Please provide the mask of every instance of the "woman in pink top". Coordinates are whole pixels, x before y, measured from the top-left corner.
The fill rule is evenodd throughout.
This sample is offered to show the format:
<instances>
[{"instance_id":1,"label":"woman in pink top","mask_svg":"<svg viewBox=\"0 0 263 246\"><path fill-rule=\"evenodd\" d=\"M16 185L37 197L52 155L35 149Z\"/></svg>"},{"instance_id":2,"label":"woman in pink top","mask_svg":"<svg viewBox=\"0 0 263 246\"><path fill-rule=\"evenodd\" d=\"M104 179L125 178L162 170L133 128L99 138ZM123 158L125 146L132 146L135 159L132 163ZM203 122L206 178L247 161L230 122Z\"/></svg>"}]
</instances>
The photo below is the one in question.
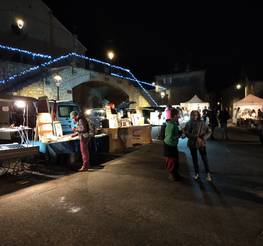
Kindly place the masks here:
<instances>
[{"instance_id":1,"label":"woman in pink top","mask_svg":"<svg viewBox=\"0 0 263 246\"><path fill-rule=\"evenodd\" d=\"M170 121L171 119L171 112L172 106L171 105L167 105L167 107L165 111L166 115L166 121Z\"/></svg>"}]
</instances>

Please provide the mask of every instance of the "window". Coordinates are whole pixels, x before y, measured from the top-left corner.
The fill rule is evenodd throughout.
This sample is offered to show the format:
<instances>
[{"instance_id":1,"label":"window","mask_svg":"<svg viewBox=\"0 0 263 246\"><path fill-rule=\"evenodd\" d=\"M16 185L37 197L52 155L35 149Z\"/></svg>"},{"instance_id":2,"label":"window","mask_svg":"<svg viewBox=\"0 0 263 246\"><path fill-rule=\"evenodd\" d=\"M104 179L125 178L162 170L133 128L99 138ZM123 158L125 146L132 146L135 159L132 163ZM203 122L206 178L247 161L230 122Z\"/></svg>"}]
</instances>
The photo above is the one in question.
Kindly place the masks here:
<instances>
[{"instance_id":1,"label":"window","mask_svg":"<svg viewBox=\"0 0 263 246\"><path fill-rule=\"evenodd\" d=\"M70 113L73 111L79 112L79 108L77 106L69 105L62 105L64 106L59 106L59 111L58 109L59 117L70 117Z\"/></svg>"}]
</instances>

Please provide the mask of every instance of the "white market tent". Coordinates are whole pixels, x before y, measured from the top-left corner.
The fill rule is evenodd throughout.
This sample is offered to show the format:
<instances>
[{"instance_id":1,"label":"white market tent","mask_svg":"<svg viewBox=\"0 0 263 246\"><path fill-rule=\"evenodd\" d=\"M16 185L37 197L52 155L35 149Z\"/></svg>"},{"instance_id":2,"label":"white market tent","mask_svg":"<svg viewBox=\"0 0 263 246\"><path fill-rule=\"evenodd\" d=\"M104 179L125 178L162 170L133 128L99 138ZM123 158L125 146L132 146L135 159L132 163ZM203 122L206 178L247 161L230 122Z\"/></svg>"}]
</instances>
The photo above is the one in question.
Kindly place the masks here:
<instances>
[{"instance_id":1,"label":"white market tent","mask_svg":"<svg viewBox=\"0 0 263 246\"><path fill-rule=\"evenodd\" d=\"M255 110L257 115L257 113L258 109L263 110L263 99L255 96L251 94L249 94L249 95L242 99L243 100L238 101L233 104L233 113L234 111L233 119L236 118L242 117L243 118L247 118L247 116L246 116L249 112L250 111ZM239 107L239 112L237 112L237 110Z\"/></svg>"},{"instance_id":2,"label":"white market tent","mask_svg":"<svg viewBox=\"0 0 263 246\"><path fill-rule=\"evenodd\" d=\"M206 107L208 110L209 106L209 102L206 102L202 100L196 95L194 95L189 101L182 103L180 103L180 106L187 110L189 112L191 112L193 110L198 110L202 112L202 110Z\"/></svg>"},{"instance_id":3,"label":"white market tent","mask_svg":"<svg viewBox=\"0 0 263 246\"><path fill-rule=\"evenodd\" d=\"M255 96L251 94L250 94L241 100L235 103L234 104L234 109L236 106L236 108L240 107L245 108L243 107L248 108L255 109L256 106L259 110L260 109L263 107L263 99Z\"/></svg>"}]
</instances>

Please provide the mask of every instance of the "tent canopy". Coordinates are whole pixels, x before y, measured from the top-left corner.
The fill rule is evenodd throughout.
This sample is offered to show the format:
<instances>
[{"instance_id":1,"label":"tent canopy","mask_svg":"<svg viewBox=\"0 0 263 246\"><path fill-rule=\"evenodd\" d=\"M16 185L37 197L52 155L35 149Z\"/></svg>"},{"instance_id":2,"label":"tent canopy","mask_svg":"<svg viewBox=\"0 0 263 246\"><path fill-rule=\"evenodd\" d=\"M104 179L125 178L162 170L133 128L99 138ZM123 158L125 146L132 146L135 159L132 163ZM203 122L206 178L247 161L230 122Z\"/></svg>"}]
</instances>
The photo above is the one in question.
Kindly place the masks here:
<instances>
[{"instance_id":1,"label":"tent canopy","mask_svg":"<svg viewBox=\"0 0 263 246\"><path fill-rule=\"evenodd\" d=\"M194 103L198 104L203 103L207 103L202 100L196 95L195 95L188 101L183 103L188 103L186 104L190 103Z\"/></svg>"},{"instance_id":2,"label":"tent canopy","mask_svg":"<svg viewBox=\"0 0 263 246\"><path fill-rule=\"evenodd\" d=\"M182 103L180 103L180 106L186 108L188 112L189 111L196 110L201 110L201 111L206 108L209 108L209 103L207 102L202 101L197 95L194 95L189 101Z\"/></svg>"},{"instance_id":3,"label":"tent canopy","mask_svg":"<svg viewBox=\"0 0 263 246\"><path fill-rule=\"evenodd\" d=\"M255 96L251 94L250 94L241 100L235 103L234 102L234 107L244 106L248 105L263 106L263 99Z\"/></svg>"}]
</instances>

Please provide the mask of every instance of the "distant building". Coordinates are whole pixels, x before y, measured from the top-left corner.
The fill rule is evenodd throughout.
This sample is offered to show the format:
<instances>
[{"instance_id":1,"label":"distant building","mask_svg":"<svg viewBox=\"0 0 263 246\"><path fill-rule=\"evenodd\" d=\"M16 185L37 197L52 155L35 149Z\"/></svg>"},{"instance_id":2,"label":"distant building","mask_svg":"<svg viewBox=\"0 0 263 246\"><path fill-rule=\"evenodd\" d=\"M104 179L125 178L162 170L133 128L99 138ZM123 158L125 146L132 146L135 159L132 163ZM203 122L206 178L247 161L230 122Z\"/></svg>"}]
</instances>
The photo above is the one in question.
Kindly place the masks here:
<instances>
[{"instance_id":1,"label":"distant building","mask_svg":"<svg viewBox=\"0 0 263 246\"><path fill-rule=\"evenodd\" d=\"M80 43L75 35L70 32L67 28L56 19L49 8L40 0L1 0L0 10L1 14L0 29L0 36L1 44L5 44L11 46L42 53L46 53L55 56L74 51L78 53L84 54L86 50L86 47Z\"/></svg>"},{"instance_id":2,"label":"distant building","mask_svg":"<svg viewBox=\"0 0 263 246\"><path fill-rule=\"evenodd\" d=\"M204 100L207 99L206 89L205 84L205 71L202 70L200 71L183 72L181 73L167 74L155 76L155 80L157 84L163 86L167 88L168 99L165 103L173 104L174 105L179 104L188 100L192 98L195 94L199 97Z\"/></svg>"}]
</instances>

